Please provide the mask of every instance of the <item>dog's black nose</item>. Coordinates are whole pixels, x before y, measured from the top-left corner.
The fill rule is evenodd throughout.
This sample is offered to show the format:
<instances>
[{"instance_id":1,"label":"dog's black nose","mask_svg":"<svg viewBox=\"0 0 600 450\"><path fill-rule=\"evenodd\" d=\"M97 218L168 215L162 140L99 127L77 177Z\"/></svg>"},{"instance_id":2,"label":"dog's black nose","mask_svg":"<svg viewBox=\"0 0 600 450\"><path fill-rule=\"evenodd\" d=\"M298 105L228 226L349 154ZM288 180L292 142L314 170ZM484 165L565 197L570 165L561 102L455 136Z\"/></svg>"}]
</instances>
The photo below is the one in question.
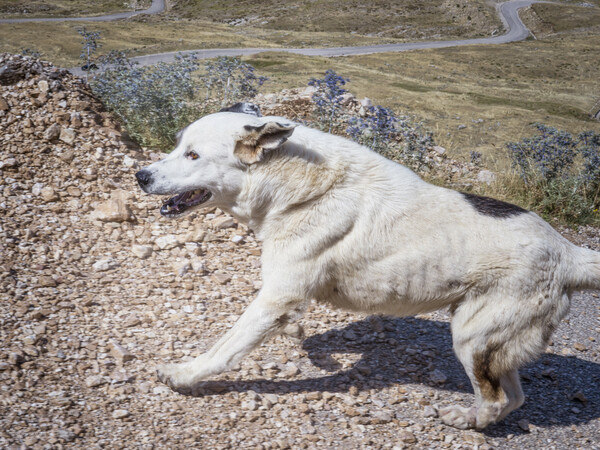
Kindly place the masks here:
<instances>
[{"instance_id":1,"label":"dog's black nose","mask_svg":"<svg viewBox=\"0 0 600 450\"><path fill-rule=\"evenodd\" d=\"M138 171L135 175L138 182L141 187L147 186L151 181L152 177L151 173L147 170L145 169L141 169L143 170Z\"/></svg>"}]
</instances>

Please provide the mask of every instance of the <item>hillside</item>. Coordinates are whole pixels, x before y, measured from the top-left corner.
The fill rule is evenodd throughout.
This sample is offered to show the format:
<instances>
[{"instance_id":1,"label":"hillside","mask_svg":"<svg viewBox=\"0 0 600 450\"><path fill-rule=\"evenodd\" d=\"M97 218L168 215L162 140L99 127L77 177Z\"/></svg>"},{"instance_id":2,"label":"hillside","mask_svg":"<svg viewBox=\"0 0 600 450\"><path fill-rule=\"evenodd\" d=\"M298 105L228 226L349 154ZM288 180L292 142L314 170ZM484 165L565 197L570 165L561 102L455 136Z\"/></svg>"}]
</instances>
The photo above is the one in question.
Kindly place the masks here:
<instances>
[{"instance_id":1,"label":"hillside","mask_svg":"<svg viewBox=\"0 0 600 450\"><path fill-rule=\"evenodd\" d=\"M160 198L143 195L134 180L134 172L163 155L136 146L80 79L43 61L0 53L0 181L0 448L267 448L361 448L599 448L600 394L598 390L600 328L595 293L576 296L571 317L562 323L542 360L522 370L527 401L524 407L484 433L461 431L441 425L432 406L470 400L469 383L452 352L448 315L444 312L403 319L364 316L310 305L302 321L307 335L303 344L279 337L268 341L233 370L199 386L191 397L175 394L155 379L155 365L196 355L207 349L235 320L260 288L260 246L251 231L218 210L204 211L173 222L159 216ZM288 91L258 98L273 113L293 116L312 106L302 93ZM600 249L600 236L595 229L567 233L580 243Z\"/></svg>"},{"instance_id":2,"label":"hillside","mask_svg":"<svg viewBox=\"0 0 600 450\"><path fill-rule=\"evenodd\" d=\"M105 14L124 11L131 11L148 7L151 3L151 0L95 0L91 2L80 0L0 0L0 17L4 18L23 17L58 17L89 16Z\"/></svg>"},{"instance_id":3,"label":"hillside","mask_svg":"<svg viewBox=\"0 0 600 450\"><path fill-rule=\"evenodd\" d=\"M285 2L269 0L259 2L244 0L233 2L222 0L176 0L170 10L171 16L189 19L210 20L215 22L244 27L250 26L272 30L283 30L309 32L336 32L353 33L381 37L408 39L463 37L489 35L502 29L502 25L498 19L493 3L482 0L473 1L465 0L435 0L424 2L412 0L396 0L390 1L376 0L365 3L357 0L338 1L332 0Z\"/></svg>"}]
</instances>

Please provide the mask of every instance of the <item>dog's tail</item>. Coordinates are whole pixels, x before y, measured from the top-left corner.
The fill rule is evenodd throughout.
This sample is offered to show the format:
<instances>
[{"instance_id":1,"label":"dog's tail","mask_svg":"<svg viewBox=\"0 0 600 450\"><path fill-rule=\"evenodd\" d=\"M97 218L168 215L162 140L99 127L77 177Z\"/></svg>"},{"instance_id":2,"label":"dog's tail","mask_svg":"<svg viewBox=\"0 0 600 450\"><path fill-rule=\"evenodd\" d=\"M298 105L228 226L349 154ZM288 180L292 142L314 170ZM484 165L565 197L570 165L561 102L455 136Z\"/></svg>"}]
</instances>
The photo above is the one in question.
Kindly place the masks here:
<instances>
[{"instance_id":1,"label":"dog's tail","mask_svg":"<svg viewBox=\"0 0 600 450\"><path fill-rule=\"evenodd\" d=\"M570 248L571 257L570 266L569 288L573 290L600 289L600 252L598 252L580 247L572 246Z\"/></svg>"}]
</instances>

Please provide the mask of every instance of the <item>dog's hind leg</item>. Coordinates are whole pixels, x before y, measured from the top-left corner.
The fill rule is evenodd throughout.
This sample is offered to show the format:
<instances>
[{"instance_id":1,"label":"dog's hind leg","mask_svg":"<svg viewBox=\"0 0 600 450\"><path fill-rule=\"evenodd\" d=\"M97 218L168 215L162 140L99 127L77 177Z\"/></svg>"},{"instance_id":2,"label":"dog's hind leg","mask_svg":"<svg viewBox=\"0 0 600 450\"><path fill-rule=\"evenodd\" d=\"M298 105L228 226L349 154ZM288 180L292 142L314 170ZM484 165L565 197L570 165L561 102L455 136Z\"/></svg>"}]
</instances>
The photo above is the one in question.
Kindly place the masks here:
<instances>
[{"instance_id":1,"label":"dog's hind leg","mask_svg":"<svg viewBox=\"0 0 600 450\"><path fill-rule=\"evenodd\" d=\"M518 370L514 370L509 372L501 377L500 381L502 388L507 395L509 401L500 414L496 421L501 420L514 410L518 409L524 402L525 398L521 385Z\"/></svg>"},{"instance_id":2,"label":"dog's hind leg","mask_svg":"<svg viewBox=\"0 0 600 450\"><path fill-rule=\"evenodd\" d=\"M301 315L303 304L303 299L270 296L262 292L246 310L231 329L206 353L199 356L192 361L179 364L171 364L158 367L157 372L159 379L173 389L183 393L189 392L196 383L209 377L220 373L233 367L246 355L270 336L286 329L290 323L294 322Z\"/></svg>"},{"instance_id":3,"label":"dog's hind leg","mask_svg":"<svg viewBox=\"0 0 600 450\"><path fill-rule=\"evenodd\" d=\"M548 308L548 314L540 313L540 309L529 308L531 304L538 304L537 299L519 301L486 297L463 303L455 310L452 322L453 345L456 354L463 365L473 385L475 396L475 405L469 408L454 405L438 411L440 418L444 423L461 429L472 428L482 429L490 424L502 419L523 404L524 397L519 380L517 368L534 359L543 351L552 332L557 318L564 313L556 308ZM557 306L566 299L557 295L552 303Z\"/></svg>"}]
</instances>

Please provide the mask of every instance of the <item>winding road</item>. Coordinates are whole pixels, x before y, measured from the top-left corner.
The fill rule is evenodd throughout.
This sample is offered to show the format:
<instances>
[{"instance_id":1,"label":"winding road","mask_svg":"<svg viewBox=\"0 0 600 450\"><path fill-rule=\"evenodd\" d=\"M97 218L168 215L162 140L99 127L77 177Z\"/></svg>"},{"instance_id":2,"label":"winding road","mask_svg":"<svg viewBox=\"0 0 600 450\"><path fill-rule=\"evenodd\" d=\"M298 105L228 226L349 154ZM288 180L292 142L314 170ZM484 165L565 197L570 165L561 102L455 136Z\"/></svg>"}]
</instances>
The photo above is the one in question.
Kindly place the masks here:
<instances>
[{"instance_id":1,"label":"winding road","mask_svg":"<svg viewBox=\"0 0 600 450\"><path fill-rule=\"evenodd\" d=\"M503 35L472 39L437 41L430 41L361 46L317 48L222 48L189 50L146 55L131 58L142 66L154 64L160 62L168 62L173 60L177 54L186 54L195 53L197 57L201 59L225 56L242 56L265 52L286 52L310 56L333 57L370 54L385 52L400 52L423 49L443 48L470 45L493 45L502 44L524 40L528 37L530 32L519 17L518 11L523 8L535 3L553 3L548 1L538 0L510 0L496 6L500 18L508 31ZM72 21L109 21L122 19L141 14L156 14L165 10L165 0L153 0L150 9L140 11L119 13L103 16L76 18L4 19L0 19L0 23L45 22ZM81 76L84 72L79 68L71 68L70 72Z\"/></svg>"}]
</instances>

